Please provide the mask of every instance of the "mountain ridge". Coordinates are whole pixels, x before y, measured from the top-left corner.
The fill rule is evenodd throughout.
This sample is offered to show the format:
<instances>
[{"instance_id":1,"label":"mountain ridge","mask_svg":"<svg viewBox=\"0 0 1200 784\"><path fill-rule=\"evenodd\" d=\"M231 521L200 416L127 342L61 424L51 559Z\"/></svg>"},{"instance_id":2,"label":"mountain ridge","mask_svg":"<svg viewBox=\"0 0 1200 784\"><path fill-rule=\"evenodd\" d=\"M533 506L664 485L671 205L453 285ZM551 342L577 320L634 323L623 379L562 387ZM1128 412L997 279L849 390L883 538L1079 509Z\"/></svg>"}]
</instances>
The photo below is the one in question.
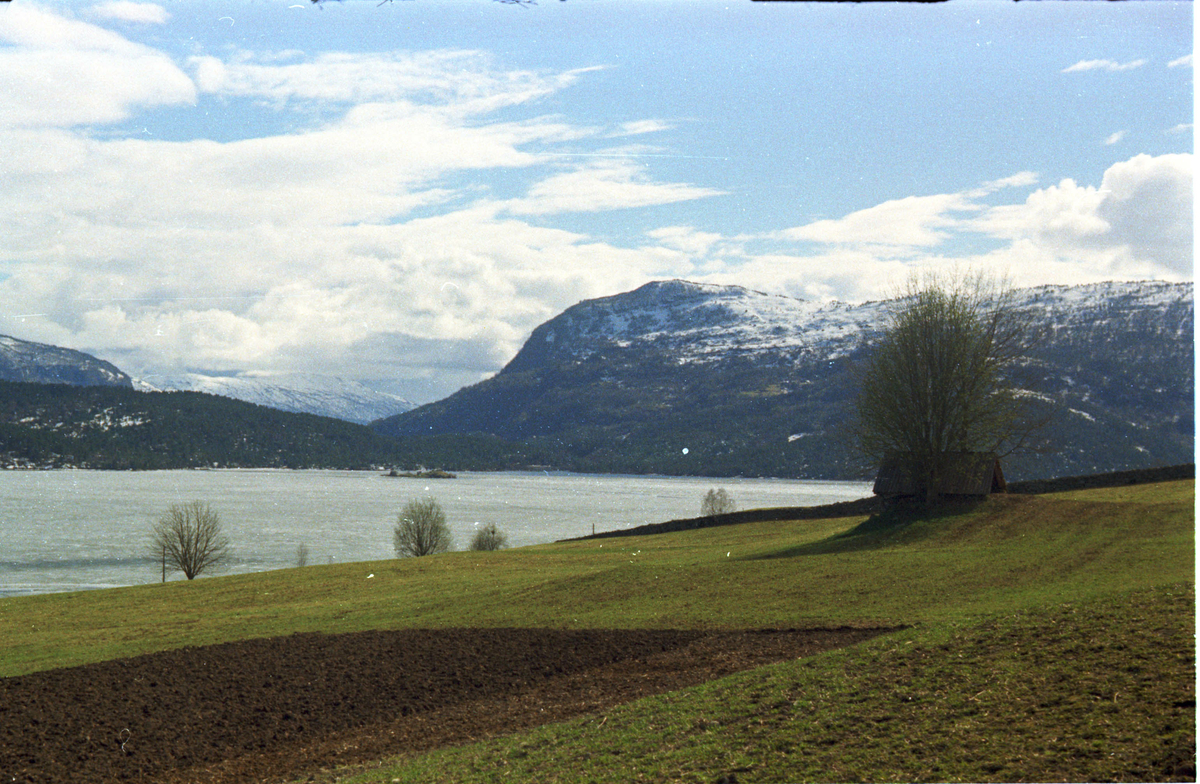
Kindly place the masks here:
<instances>
[{"instance_id":1,"label":"mountain ridge","mask_svg":"<svg viewBox=\"0 0 1200 784\"><path fill-rule=\"evenodd\" d=\"M654 281L627 293L580 302L536 328L516 356L495 376L438 401L372 424L377 431L391 436L460 434L486 435L520 445L524 453L572 470L859 478L870 469L855 463L842 435L854 394L853 367L879 330L890 302L814 303L748 289L677 281ZM1047 336L1029 364L1030 394L1055 401L1055 421L1045 434L1054 454L1015 456L1008 461L1016 478L1034 478L1190 462L1194 443L1193 284L1152 282L1033 287L1016 292L1017 304L1045 326Z\"/></svg>"},{"instance_id":2,"label":"mountain ridge","mask_svg":"<svg viewBox=\"0 0 1200 784\"><path fill-rule=\"evenodd\" d=\"M416 405L397 396L376 391L352 380L311 373L276 373L251 371L225 375L217 375L192 372L162 372L143 370L134 376L121 370L111 363L81 351L0 335L0 381L61 384L72 386L116 386L146 392L192 391L216 395L292 413L310 414L363 424L412 409Z\"/></svg>"},{"instance_id":3,"label":"mountain ridge","mask_svg":"<svg viewBox=\"0 0 1200 784\"><path fill-rule=\"evenodd\" d=\"M132 378L112 364L84 352L52 345L22 340L9 336L0 335L0 380L22 382L72 385L77 386L114 386L132 388Z\"/></svg>"},{"instance_id":4,"label":"mountain ridge","mask_svg":"<svg viewBox=\"0 0 1200 784\"><path fill-rule=\"evenodd\" d=\"M340 377L306 373L284 373L248 372L229 375L214 375L194 372L172 373L146 372L135 378L135 387L144 391L193 391L222 396L288 412L311 414L364 424L413 409L415 404L397 396L376 391L358 382Z\"/></svg>"}]
</instances>

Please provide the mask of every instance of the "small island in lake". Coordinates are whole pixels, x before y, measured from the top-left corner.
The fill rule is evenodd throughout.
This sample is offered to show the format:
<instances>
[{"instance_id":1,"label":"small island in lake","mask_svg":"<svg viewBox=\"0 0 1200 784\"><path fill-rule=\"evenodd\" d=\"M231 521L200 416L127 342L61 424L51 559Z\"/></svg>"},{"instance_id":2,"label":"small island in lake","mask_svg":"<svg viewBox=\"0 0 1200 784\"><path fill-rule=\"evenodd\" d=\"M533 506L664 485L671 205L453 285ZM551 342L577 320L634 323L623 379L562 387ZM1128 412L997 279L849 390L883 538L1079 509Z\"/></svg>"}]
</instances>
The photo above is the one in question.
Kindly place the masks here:
<instances>
[{"instance_id":1,"label":"small island in lake","mask_svg":"<svg viewBox=\"0 0 1200 784\"><path fill-rule=\"evenodd\" d=\"M392 477L414 478L427 479L452 479L457 478L455 474L441 469L423 470L408 472L400 472L393 468L383 476Z\"/></svg>"}]
</instances>

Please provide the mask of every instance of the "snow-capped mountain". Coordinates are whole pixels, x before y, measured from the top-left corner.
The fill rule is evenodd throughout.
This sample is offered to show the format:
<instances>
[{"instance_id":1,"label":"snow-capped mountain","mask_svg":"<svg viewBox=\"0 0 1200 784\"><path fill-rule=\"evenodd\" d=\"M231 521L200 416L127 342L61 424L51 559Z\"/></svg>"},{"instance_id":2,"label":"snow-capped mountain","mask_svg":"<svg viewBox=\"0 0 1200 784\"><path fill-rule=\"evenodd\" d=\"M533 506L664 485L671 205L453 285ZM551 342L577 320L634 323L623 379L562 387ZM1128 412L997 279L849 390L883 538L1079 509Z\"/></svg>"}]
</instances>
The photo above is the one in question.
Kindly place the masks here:
<instances>
[{"instance_id":1,"label":"snow-capped mountain","mask_svg":"<svg viewBox=\"0 0 1200 784\"><path fill-rule=\"evenodd\" d=\"M21 340L7 336L0 336L0 380L39 383L64 384L78 386L111 386L132 387L131 378L113 365L83 352L56 346Z\"/></svg>"},{"instance_id":2,"label":"snow-capped mountain","mask_svg":"<svg viewBox=\"0 0 1200 784\"><path fill-rule=\"evenodd\" d=\"M144 391L195 391L218 395L290 412L315 414L363 424L411 410L414 404L399 397L373 390L360 383L339 377L298 373L247 373L219 376L194 373L151 373L139 374L136 387Z\"/></svg>"},{"instance_id":3,"label":"snow-capped mountain","mask_svg":"<svg viewBox=\"0 0 1200 784\"><path fill-rule=\"evenodd\" d=\"M218 376L195 373L143 372L135 379L109 362L75 350L0 335L0 381L63 384L73 386L117 386L145 391L195 391L218 395L294 413L309 413L362 424L410 410L414 404L399 397L371 389L358 382L336 377L298 373L246 373Z\"/></svg>"},{"instance_id":4,"label":"snow-capped mountain","mask_svg":"<svg viewBox=\"0 0 1200 784\"><path fill-rule=\"evenodd\" d=\"M649 283L632 292L581 302L536 329L506 371L567 358L579 360L610 347L650 346L671 353L679 363L710 363L750 357L763 359L786 357L792 361L833 361L851 354L877 333L894 302L876 302L854 305L838 302L818 303L737 287L674 280ZM1108 283L1077 286L1043 286L1019 291L1015 307L1032 313L1055 332L1068 334L1082 327L1146 329L1154 322L1176 339L1184 336L1178 331L1191 325L1192 283L1175 284L1158 282Z\"/></svg>"},{"instance_id":5,"label":"snow-capped mountain","mask_svg":"<svg viewBox=\"0 0 1200 784\"><path fill-rule=\"evenodd\" d=\"M673 280L651 283L629 293L584 301L536 329L508 369L564 358L582 359L607 347L627 348L634 345L654 345L658 350L671 352L679 363L720 362L735 357L761 357L765 355L786 355L794 359L842 356L857 347L881 319L881 303L853 307L841 303L821 304L742 288Z\"/></svg>"},{"instance_id":6,"label":"snow-capped mountain","mask_svg":"<svg viewBox=\"0 0 1200 784\"><path fill-rule=\"evenodd\" d=\"M837 477L851 475L843 436L854 396L853 367L882 326L893 303L815 303L741 288L676 281L654 282L628 293L581 302L535 329L516 357L494 377L440 401L375 424L387 434L480 433L527 445L530 456L577 470ZM1015 458L1009 463L1014 479L1191 462L1194 442L1193 284L1145 282L1039 287L1018 291L1016 306L1030 313L1046 334L1026 372L1030 395L1055 404L1055 420L1045 434L1050 453Z\"/></svg>"}]
</instances>

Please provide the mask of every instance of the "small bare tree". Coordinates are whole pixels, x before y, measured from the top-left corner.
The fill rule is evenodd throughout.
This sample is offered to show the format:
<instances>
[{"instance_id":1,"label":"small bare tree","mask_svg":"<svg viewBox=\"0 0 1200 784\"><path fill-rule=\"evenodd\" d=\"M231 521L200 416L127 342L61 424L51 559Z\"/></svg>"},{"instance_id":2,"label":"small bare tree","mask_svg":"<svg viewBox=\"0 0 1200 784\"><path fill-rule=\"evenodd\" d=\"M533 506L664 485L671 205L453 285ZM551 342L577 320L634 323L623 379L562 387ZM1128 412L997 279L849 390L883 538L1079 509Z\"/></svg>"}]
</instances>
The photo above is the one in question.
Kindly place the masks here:
<instances>
[{"instance_id":1,"label":"small bare tree","mask_svg":"<svg viewBox=\"0 0 1200 784\"><path fill-rule=\"evenodd\" d=\"M703 498L701 506L701 516L713 516L731 513L736 511L736 505L733 499L724 488L714 490L710 489Z\"/></svg>"},{"instance_id":2,"label":"small bare tree","mask_svg":"<svg viewBox=\"0 0 1200 784\"><path fill-rule=\"evenodd\" d=\"M394 546L397 557L417 557L444 552L452 548L452 537L446 522L446 517L440 505L435 499L429 497L408 502L399 515L394 532Z\"/></svg>"},{"instance_id":3,"label":"small bare tree","mask_svg":"<svg viewBox=\"0 0 1200 784\"><path fill-rule=\"evenodd\" d=\"M296 567L304 567L308 564L309 551L306 544L302 543L297 547L296 556Z\"/></svg>"},{"instance_id":4,"label":"small bare tree","mask_svg":"<svg viewBox=\"0 0 1200 784\"><path fill-rule=\"evenodd\" d=\"M507 546L507 536L492 523L480 528L475 534L470 546L470 549L474 551L494 551L499 550Z\"/></svg>"},{"instance_id":5,"label":"small bare tree","mask_svg":"<svg viewBox=\"0 0 1200 784\"><path fill-rule=\"evenodd\" d=\"M189 581L202 573L225 563L231 556L229 540L223 535L219 514L208 504L198 500L185 503L171 505L153 526L153 554L162 559L164 572L169 565L183 572Z\"/></svg>"}]
</instances>

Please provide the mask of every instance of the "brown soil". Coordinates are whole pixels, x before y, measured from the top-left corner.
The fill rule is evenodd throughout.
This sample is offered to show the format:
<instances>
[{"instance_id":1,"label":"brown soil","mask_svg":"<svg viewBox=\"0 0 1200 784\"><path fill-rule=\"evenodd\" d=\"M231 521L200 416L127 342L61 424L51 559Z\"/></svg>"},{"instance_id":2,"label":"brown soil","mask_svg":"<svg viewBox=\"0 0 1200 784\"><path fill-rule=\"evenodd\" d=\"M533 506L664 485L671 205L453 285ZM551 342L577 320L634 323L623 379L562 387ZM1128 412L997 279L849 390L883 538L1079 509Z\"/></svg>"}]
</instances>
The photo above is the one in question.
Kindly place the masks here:
<instances>
[{"instance_id":1,"label":"brown soil","mask_svg":"<svg viewBox=\"0 0 1200 784\"><path fill-rule=\"evenodd\" d=\"M305 634L178 650L0 680L0 782L280 782L382 757L465 742L603 710L620 703L689 686L741 670L856 643L887 630L842 628L814 630L757 630L748 632L478 629L376 631L339 635Z\"/></svg>"}]
</instances>

